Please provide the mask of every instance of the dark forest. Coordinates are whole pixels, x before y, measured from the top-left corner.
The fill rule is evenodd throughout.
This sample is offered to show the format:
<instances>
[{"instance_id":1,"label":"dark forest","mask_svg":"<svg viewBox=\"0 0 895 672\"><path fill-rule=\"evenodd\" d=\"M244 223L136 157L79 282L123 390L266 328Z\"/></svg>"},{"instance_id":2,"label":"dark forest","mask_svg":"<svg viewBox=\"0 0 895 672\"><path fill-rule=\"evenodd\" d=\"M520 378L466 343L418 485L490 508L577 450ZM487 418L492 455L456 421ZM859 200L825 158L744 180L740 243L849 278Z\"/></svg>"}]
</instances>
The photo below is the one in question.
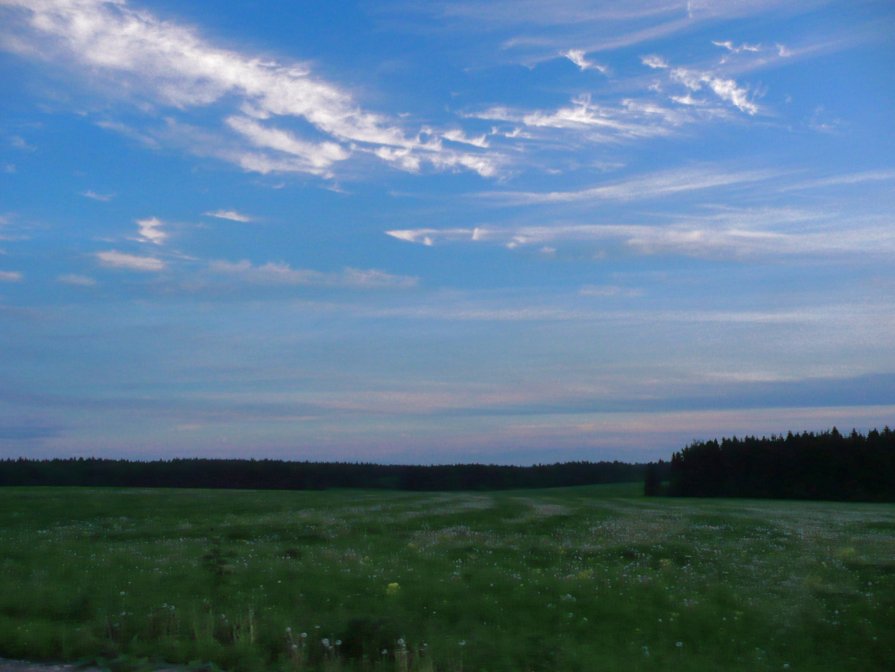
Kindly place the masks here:
<instances>
[{"instance_id":1,"label":"dark forest","mask_svg":"<svg viewBox=\"0 0 895 672\"><path fill-rule=\"evenodd\" d=\"M732 438L695 442L673 455L670 465L669 482L664 486L653 465L647 469L646 494L668 494L674 496L709 497L736 497L860 501L895 501L895 433L886 426L882 431L874 430L864 435L854 431L844 436L834 427L830 432L789 434L784 436Z\"/></svg>"},{"instance_id":2,"label":"dark forest","mask_svg":"<svg viewBox=\"0 0 895 672\"><path fill-rule=\"evenodd\" d=\"M0 485L90 486L202 488L266 489L295 489L362 488L419 491L497 490L502 489L557 487L641 481L647 465L616 462L574 462L529 466L514 466L467 464L428 466L382 465L366 463L337 463L226 459L179 459L145 462L88 458L43 460L20 459L0 461Z\"/></svg>"},{"instance_id":3,"label":"dark forest","mask_svg":"<svg viewBox=\"0 0 895 672\"><path fill-rule=\"evenodd\" d=\"M835 428L825 432L697 441L674 453L670 462L637 463L584 461L528 466L464 464L430 466L231 459L183 459L139 461L86 458L35 460L25 458L0 460L0 486L94 486L311 490L335 488L357 488L429 491L494 490L577 486L644 481L644 494L690 497L725 497L859 501L895 501L895 433L887 427L864 434L853 431L845 436Z\"/></svg>"}]
</instances>

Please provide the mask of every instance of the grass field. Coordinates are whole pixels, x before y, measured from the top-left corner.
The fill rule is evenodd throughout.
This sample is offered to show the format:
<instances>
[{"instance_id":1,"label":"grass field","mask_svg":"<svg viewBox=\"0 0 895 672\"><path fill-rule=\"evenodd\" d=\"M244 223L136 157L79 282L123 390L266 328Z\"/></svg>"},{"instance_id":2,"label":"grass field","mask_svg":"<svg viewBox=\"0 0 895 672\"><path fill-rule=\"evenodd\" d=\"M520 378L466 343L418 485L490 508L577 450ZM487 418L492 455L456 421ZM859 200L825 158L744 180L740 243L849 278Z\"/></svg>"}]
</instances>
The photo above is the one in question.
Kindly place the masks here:
<instances>
[{"instance_id":1,"label":"grass field","mask_svg":"<svg viewBox=\"0 0 895 672\"><path fill-rule=\"evenodd\" d=\"M432 670L478 672L541 670L891 670L895 655L895 506L765 501L647 499L639 496L639 485L496 493L410 493L371 491L284 492L31 488L0 488L0 657L69 660L92 658L211 663L228 670Z\"/></svg>"}]
</instances>

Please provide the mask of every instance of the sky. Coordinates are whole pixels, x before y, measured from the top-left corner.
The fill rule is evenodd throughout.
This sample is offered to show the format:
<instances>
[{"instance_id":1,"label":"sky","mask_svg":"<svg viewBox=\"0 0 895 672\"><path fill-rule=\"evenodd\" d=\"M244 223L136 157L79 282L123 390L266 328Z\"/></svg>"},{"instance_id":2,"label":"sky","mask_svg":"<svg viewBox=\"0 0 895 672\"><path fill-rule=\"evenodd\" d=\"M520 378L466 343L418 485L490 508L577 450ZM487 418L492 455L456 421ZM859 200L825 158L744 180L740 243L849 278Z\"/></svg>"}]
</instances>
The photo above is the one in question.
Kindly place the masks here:
<instances>
[{"instance_id":1,"label":"sky","mask_svg":"<svg viewBox=\"0 0 895 672\"><path fill-rule=\"evenodd\" d=\"M89 456L146 459L196 456L415 463L550 463L564 460L664 460L693 440L832 428L864 430L895 424L895 8L890 0L631 0L627 2L468 0L341 2L118 0L0 0L0 458Z\"/></svg>"}]
</instances>

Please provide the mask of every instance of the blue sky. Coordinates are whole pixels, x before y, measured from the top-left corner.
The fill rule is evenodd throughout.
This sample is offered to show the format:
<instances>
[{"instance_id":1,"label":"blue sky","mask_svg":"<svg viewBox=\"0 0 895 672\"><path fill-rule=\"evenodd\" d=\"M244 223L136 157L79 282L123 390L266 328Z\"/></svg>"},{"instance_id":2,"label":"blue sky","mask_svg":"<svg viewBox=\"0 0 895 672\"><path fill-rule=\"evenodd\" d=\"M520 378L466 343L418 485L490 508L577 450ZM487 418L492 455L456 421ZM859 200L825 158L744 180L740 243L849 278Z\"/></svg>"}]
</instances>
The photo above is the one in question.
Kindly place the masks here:
<instances>
[{"instance_id":1,"label":"blue sky","mask_svg":"<svg viewBox=\"0 0 895 672\"><path fill-rule=\"evenodd\" d=\"M890 2L635 0L626 3L524 0L338 3L0 0L0 457L89 455L119 457L225 456L435 463L466 461L514 463L666 457L692 439L830 428L863 430L895 421L895 9Z\"/></svg>"}]
</instances>

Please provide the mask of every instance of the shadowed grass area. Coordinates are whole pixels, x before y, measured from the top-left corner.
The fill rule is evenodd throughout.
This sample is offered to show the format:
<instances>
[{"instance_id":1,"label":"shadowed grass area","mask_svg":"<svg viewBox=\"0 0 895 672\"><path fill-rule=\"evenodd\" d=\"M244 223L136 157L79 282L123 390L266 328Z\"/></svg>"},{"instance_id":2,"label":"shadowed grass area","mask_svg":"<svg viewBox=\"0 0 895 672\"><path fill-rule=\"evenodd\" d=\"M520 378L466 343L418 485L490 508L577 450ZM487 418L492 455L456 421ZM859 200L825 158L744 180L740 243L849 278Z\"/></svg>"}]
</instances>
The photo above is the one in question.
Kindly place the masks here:
<instances>
[{"instance_id":1,"label":"shadowed grass area","mask_svg":"<svg viewBox=\"0 0 895 672\"><path fill-rule=\"evenodd\" d=\"M418 493L371 491L284 492L34 488L0 488L0 657L47 659L127 658L184 663L198 660L234 670L628 670L885 670L895 658L895 506L773 501L648 499L639 496L640 484L494 493Z\"/></svg>"}]
</instances>

